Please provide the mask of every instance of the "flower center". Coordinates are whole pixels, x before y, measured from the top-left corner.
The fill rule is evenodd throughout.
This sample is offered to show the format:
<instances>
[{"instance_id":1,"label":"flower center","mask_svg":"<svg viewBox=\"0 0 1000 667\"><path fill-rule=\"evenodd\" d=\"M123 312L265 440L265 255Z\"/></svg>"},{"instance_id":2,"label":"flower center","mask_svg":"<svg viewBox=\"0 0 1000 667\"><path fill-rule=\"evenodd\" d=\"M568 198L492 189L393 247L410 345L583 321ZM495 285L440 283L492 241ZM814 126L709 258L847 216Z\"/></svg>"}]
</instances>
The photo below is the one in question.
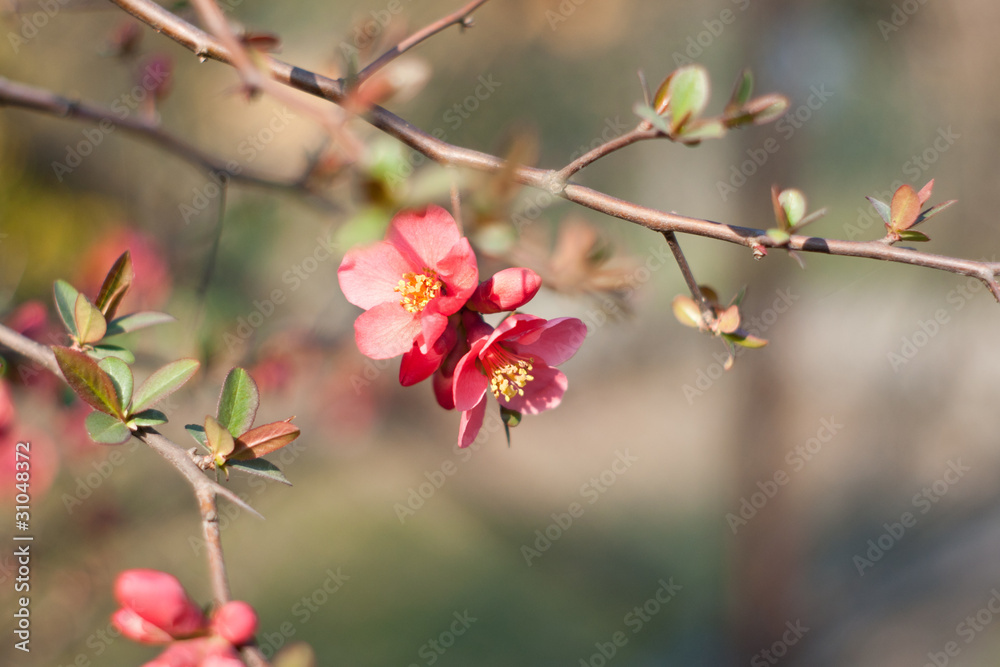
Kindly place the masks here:
<instances>
[{"instance_id":1,"label":"flower center","mask_svg":"<svg viewBox=\"0 0 1000 667\"><path fill-rule=\"evenodd\" d=\"M502 395L507 403L515 396L524 394L524 388L528 382L535 378L529 374L533 367L531 358L515 354L499 345L495 345L490 348L482 359L487 375L490 379L490 388L494 396L499 400Z\"/></svg>"},{"instance_id":2,"label":"flower center","mask_svg":"<svg viewBox=\"0 0 1000 667\"><path fill-rule=\"evenodd\" d=\"M400 305L410 313L420 313L432 299L438 296L441 292L443 284L432 269L425 268L422 273L405 273L393 291L401 293Z\"/></svg>"}]
</instances>

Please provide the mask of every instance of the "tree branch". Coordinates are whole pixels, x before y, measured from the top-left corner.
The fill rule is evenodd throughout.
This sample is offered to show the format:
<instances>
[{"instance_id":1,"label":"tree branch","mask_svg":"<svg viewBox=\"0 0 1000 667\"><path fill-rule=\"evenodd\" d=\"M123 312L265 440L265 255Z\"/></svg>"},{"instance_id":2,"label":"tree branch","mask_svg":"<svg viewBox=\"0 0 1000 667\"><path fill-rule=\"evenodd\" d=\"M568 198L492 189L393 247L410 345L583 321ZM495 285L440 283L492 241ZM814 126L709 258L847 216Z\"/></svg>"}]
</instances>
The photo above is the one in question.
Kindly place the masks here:
<instances>
[{"instance_id":1,"label":"tree branch","mask_svg":"<svg viewBox=\"0 0 1000 667\"><path fill-rule=\"evenodd\" d=\"M651 139L661 136L660 132L644 120L639 126L620 136L600 145L581 156L554 174L553 179L557 184L565 184L573 175L587 166L615 151L643 140Z\"/></svg>"},{"instance_id":2,"label":"tree branch","mask_svg":"<svg viewBox=\"0 0 1000 667\"><path fill-rule=\"evenodd\" d=\"M682 232L745 246L778 247L762 230L731 225L664 212L638 205L580 185L558 183L556 171L520 166L513 170L515 181L522 185L546 190L565 199L610 216L635 223L659 232ZM985 283L1000 303L999 262L981 262L886 246L877 241L857 242L794 235L785 246L790 249L832 255L859 257L915 265L978 278ZM495 173L504 167L504 161L496 156L448 144L420 130L384 108L376 106L364 117L370 124L441 164ZM203 32L149 0L110 0L137 18L200 55L229 63L230 55L221 45ZM274 80L341 105L345 99L345 92L340 82L269 57L266 62Z\"/></svg>"},{"instance_id":3,"label":"tree branch","mask_svg":"<svg viewBox=\"0 0 1000 667\"><path fill-rule=\"evenodd\" d=\"M471 15L489 0L473 0L464 7L430 24L401 42L384 53L358 73L355 84L359 85L369 78L393 60L420 43L453 25L460 25L464 28L471 27L472 23Z\"/></svg>"},{"instance_id":4,"label":"tree branch","mask_svg":"<svg viewBox=\"0 0 1000 667\"><path fill-rule=\"evenodd\" d=\"M676 260L686 284L693 297L698 304L702 314L702 317L706 324L710 323L714 318L713 311L694 276L692 271L681 248L674 232L668 231L662 233Z\"/></svg>"},{"instance_id":5,"label":"tree branch","mask_svg":"<svg viewBox=\"0 0 1000 667\"><path fill-rule=\"evenodd\" d=\"M60 96L49 91L0 77L0 106L6 105L40 112L60 118L70 118L100 124L106 123L143 138L189 163L212 173L226 176L229 180L271 189L304 193L319 198L332 208L332 203L306 190L304 178L288 181L272 179L248 169L231 170L222 160L208 154L165 131L157 125L144 119L128 117L123 118L110 109Z\"/></svg>"}]
</instances>

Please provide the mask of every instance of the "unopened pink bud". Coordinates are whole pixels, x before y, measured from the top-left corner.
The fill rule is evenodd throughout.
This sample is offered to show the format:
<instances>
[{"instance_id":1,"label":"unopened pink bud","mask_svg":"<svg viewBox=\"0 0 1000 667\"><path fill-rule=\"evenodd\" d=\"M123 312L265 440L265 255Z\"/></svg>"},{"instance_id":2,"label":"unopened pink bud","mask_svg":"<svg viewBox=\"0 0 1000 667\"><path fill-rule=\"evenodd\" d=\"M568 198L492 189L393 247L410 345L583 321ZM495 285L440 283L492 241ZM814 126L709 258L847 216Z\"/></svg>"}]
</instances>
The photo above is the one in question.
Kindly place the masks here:
<instances>
[{"instance_id":1,"label":"unopened pink bud","mask_svg":"<svg viewBox=\"0 0 1000 667\"><path fill-rule=\"evenodd\" d=\"M187 637L206 629L207 622L200 608L190 599L177 579L169 574L153 570L138 569L126 571L120 574L115 583L114 592L116 598L124 609L132 611L144 620L175 638Z\"/></svg>"},{"instance_id":2,"label":"unopened pink bud","mask_svg":"<svg viewBox=\"0 0 1000 667\"><path fill-rule=\"evenodd\" d=\"M485 314L495 313L514 310L528 303L535 295L541 287L542 279L538 274L528 268L509 268L499 272L480 284L469 300L468 306L473 309Z\"/></svg>"},{"instance_id":3,"label":"unopened pink bud","mask_svg":"<svg viewBox=\"0 0 1000 667\"><path fill-rule=\"evenodd\" d=\"M214 632L232 644L237 646L247 643L252 640L256 632L258 621L256 613L248 603L241 601L232 601L225 604L216 611L212 619L212 627Z\"/></svg>"},{"instance_id":4,"label":"unopened pink bud","mask_svg":"<svg viewBox=\"0 0 1000 667\"><path fill-rule=\"evenodd\" d=\"M145 620L131 609L125 608L116 611L112 616L112 622L119 631L131 640L148 644L162 644L169 643L173 638L163 630Z\"/></svg>"}]
</instances>

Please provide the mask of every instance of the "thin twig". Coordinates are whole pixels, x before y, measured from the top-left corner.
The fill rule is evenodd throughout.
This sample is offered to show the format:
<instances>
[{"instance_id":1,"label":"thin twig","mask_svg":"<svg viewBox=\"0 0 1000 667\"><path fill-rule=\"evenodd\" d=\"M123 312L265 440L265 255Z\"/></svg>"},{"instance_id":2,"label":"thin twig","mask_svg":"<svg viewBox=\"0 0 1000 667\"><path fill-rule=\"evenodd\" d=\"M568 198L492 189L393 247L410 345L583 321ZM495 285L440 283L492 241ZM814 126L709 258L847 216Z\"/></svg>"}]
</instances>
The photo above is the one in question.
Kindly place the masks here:
<instances>
[{"instance_id":1,"label":"thin twig","mask_svg":"<svg viewBox=\"0 0 1000 667\"><path fill-rule=\"evenodd\" d=\"M142 118L123 117L110 109L85 102L73 100L42 89L0 77L0 107L5 105L42 112L57 117L69 118L113 126L146 139L163 149L208 172L233 181L277 190L306 192L300 180L288 181L272 179L245 168L233 170L222 160L208 154L179 138L168 133L158 126Z\"/></svg>"},{"instance_id":2,"label":"thin twig","mask_svg":"<svg viewBox=\"0 0 1000 667\"><path fill-rule=\"evenodd\" d=\"M620 149L643 140L651 139L661 136L660 132L644 121L636 128L589 151L555 173L553 180L558 184L563 185L576 173L596 161Z\"/></svg>"},{"instance_id":3,"label":"thin twig","mask_svg":"<svg viewBox=\"0 0 1000 667\"><path fill-rule=\"evenodd\" d=\"M264 80L260 72L253 62L247 50L233 32L225 15L214 0L192 0L193 5L201 20L206 27L232 54L234 67L239 71L250 96L257 94L262 89Z\"/></svg>"},{"instance_id":4,"label":"thin twig","mask_svg":"<svg viewBox=\"0 0 1000 667\"><path fill-rule=\"evenodd\" d=\"M563 198L602 213L658 231L682 232L728 242L751 248L755 246L774 247L778 245L761 230L719 223L660 211L622 200L601 192L575 184L569 184L554 193ZM978 278L988 286L996 299L1000 302L1000 286L995 278L1000 274L1000 263L980 262L885 246L877 242L855 242L794 235L784 247L805 252L858 257L915 265ZM417 128L382 107L374 106L365 117L370 124L441 164L497 173L505 167L500 157L446 143ZM137 18L162 32L172 39L201 55L225 62L231 61L228 52L209 36L150 0L110 0ZM338 104L345 103L345 93L340 82L270 57L266 62L274 80ZM521 185L553 191L555 171L521 166L514 170L515 181Z\"/></svg>"},{"instance_id":5,"label":"thin twig","mask_svg":"<svg viewBox=\"0 0 1000 667\"><path fill-rule=\"evenodd\" d=\"M429 38L453 25L471 27L471 15L489 0L474 0L462 8L432 23L404 40L384 53L357 74L355 84L359 85L402 54Z\"/></svg>"},{"instance_id":6,"label":"thin twig","mask_svg":"<svg viewBox=\"0 0 1000 667\"><path fill-rule=\"evenodd\" d=\"M690 292L698 304L706 324L709 324L714 317L712 309L701 289L680 246L675 234L671 231L662 232L662 233L672 252Z\"/></svg>"}]
</instances>

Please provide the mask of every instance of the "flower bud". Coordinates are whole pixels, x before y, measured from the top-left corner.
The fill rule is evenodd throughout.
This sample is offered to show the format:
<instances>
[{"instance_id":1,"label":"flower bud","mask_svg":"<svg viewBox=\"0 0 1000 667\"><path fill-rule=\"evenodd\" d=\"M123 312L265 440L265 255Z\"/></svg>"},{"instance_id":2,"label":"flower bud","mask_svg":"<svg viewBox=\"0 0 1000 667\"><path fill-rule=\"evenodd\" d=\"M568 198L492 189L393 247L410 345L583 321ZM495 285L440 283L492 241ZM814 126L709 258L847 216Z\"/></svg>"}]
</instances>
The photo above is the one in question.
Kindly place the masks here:
<instances>
[{"instance_id":1,"label":"flower bud","mask_svg":"<svg viewBox=\"0 0 1000 667\"><path fill-rule=\"evenodd\" d=\"M501 271L480 284L469 300L468 306L481 313L488 314L514 310L526 304L533 298L540 288L542 280L538 274L528 268L510 268Z\"/></svg>"},{"instance_id":2,"label":"flower bud","mask_svg":"<svg viewBox=\"0 0 1000 667\"><path fill-rule=\"evenodd\" d=\"M217 610L213 616L211 625L214 632L232 644L237 646L248 643L252 640L257 629L258 620L255 611L248 603L241 601L232 601L225 604Z\"/></svg>"},{"instance_id":3,"label":"flower bud","mask_svg":"<svg viewBox=\"0 0 1000 667\"><path fill-rule=\"evenodd\" d=\"M201 610L189 597L178 580L169 574L153 570L137 569L123 572L117 578L114 588L115 597L123 607L122 611L129 611L174 638L188 637L205 629L207 622ZM135 627L140 634L148 633L148 628L138 625L130 615L124 614L120 620L128 627ZM131 637L141 641L148 640Z\"/></svg>"}]
</instances>

